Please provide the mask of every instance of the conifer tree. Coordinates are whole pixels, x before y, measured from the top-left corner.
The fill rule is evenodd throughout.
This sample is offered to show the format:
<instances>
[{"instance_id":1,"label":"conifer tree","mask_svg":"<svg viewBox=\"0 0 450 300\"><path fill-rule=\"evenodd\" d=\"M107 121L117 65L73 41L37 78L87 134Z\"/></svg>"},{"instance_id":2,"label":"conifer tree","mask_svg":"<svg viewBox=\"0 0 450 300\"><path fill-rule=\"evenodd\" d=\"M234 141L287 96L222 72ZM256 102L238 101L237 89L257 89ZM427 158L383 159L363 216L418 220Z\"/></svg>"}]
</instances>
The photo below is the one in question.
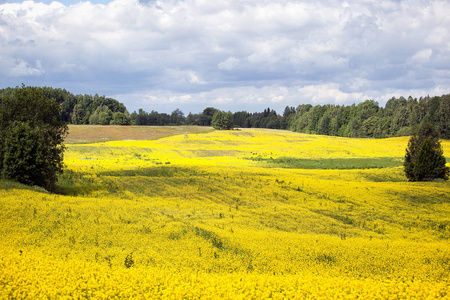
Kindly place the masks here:
<instances>
[{"instance_id":1,"label":"conifer tree","mask_svg":"<svg viewBox=\"0 0 450 300\"><path fill-rule=\"evenodd\" d=\"M441 179L448 180L449 172L449 167L446 166L446 160L443 154L443 150L439 140L437 131L434 126L428 123L424 123L419 130L419 134L411 137L408 143L404 163L404 168L405 174L409 181L421 181L437 179Z\"/></svg>"}]
</instances>

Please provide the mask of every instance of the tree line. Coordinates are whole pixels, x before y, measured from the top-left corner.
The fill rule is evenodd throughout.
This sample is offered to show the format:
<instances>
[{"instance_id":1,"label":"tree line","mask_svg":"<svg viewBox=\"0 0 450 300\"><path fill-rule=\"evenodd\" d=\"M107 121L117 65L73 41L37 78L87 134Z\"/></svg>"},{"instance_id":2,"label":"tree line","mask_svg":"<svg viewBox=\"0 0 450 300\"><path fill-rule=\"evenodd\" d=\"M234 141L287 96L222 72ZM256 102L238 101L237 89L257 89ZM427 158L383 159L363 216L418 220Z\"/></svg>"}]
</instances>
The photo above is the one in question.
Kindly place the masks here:
<instances>
[{"instance_id":1,"label":"tree line","mask_svg":"<svg viewBox=\"0 0 450 300\"><path fill-rule=\"evenodd\" d=\"M136 111L131 114L131 124L136 125L156 125L160 126L167 125L187 125L208 126L212 126L214 114L221 110L211 107L207 107L200 113L194 113L190 112L186 117L180 109L174 110L171 114L159 113L153 110L149 113L140 108L137 113ZM227 112L221 112L224 113L231 114L232 127L249 128L262 128L283 129L287 129L287 123L283 121L283 117L277 114L275 110L268 108L261 112L250 113L246 111L239 111L235 113ZM231 120L227 114L227 124ZM291 109L295 112L295 108Z\"/></svg>"},{"instance_id":2,"label":"tree line","mask_svg":"<svg viewBox=\"0 0 450 300\"><path fill-rule=\"evenodd\" d=\"M60 105L60 114L62 121L68 124L112 125L130 125L131 121L130 116L124 104L112 98L110 98L96 94L94 96L85 94L86 95L75 95L65 89L46 87L37 87L43 94L43 96L49 99L53 99L56 103ZM22 88L17 86L16 88L8 88L0 90L0 99L13 94L17 90Z\"/></svg>"},{"instance_id":3,"label":"tree line","mask_svg":"<svg viewBox=\"0 0 450 300\"><path fill-rule=\"evenodd\" d=\"M380 106L375 100L367 100L359 104L347 105L319 105L303 104L296 107L285 107L282 116L269 107L262 112L255 112L239 111L231 113L232 127L245 128L258 128L285 129L305 133L324 135L363 138L382 138L400 136L409 136L417 133L421 125L427 122L435 126L441 138L450 139L450 99L450 94L440 96L415 98L394 97L387 101L385 107ZM169 114L161 114L155 111L148 113L141 109L131 114L131 124L140 125L188 125L211 126L214 114L219 110L209 106L201 112L196 114L190 113L187 117L178 109Z\"/></svg>"},{"instance_id":4,"label":"tree line","mask_svg":"<svg viewBox=\"0 0 450 300\"><path fill-rule=\"evenodd\" d=\"M450 139L450 94L432 97L427 96L418 100L415 98L410 97L406 99L402 97L397 98L393 97L386 103L385 107L380 107L376 101L368 100L357 105L354 104L350 106L341 105L319 105L313 106L309 104L300 105L296 109L296 113L289 121L289 129L299 132L326 135L350 137L359 137L382 138L400 136L409 136L417 133L421 125L427 122L435 126L441 138Z\"/></svg>"},{"instance_id":5,"label":"tree line","mask_svg":"<svg viewBox=\"0 0 450 300\"><path fill-rule=\"evenodd\" d=\"M129 113L124 104L115 99L105 96L82 94L76 95L64 89L47 87L36 87L41 90L44 96L53 100L61 106L61 119L68 124L101 125L146 125L155 126L178 125L187 125L210 126L213 118L214 114L218 109L211 107L207 107L200 113L190 113L186 116L179 108L170 113L161 113L154 110L147 112L143 109ZM233 114L233 126L245 128L253 127L258 128L287 129L287 124L282 122L282 117L277 114L275 110L268 108L260 113L249 113L245 111L237 112ZM9 95L21 87L7 88L0 90L0 99Z\"/></svg>"},{"instance_id":6,"label":"tree line","mask_svg":"<svg viewBox=\"0 0 450 300\"><path fill-rule=\"evenodd\" d=\"M246 128L258 128L285 129L305 133L349 137L360 137L381 138L399 136L409 136L417 133L421 124L428 122L436 126L441 138L450 139L450 94L440 96L415 98L394 97L387 101L385 107L380 106L375 100L368 100L359 104L347 105L319 105L303 104L296 107L286 107L281 115L269 107L260 112L237 111L231 114L231 127ZM155 126L176 125L187 125L212 126L213 115L219 110L213 107L208 107L199 113L190 113L186 116L180 109L176 109L171 113L160 113L154 110L147 112L143 109L129 113L124 104L112 98L97 95L75 95L64 89L47 87L41 87L42 92L47 98L52 99L61 106L61 119L68 124L121 125L151 125ZM0 89L0 97L10 94L17 88ZM226 118L229 126L229 114Z\"/></svg>"}]
</instances>

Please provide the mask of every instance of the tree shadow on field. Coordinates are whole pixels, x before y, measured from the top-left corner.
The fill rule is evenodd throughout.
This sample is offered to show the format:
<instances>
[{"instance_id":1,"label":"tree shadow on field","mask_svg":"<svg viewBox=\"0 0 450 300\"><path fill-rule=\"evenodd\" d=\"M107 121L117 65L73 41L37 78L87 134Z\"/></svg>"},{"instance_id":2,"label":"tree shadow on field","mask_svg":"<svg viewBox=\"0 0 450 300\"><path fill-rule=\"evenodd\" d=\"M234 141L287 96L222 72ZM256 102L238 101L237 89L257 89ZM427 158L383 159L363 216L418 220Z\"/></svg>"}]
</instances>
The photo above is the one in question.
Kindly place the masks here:
<instances>
[{"instance_id":1,"label":"tree shadow on field","mask_svg":"<svg viewBox=\"0 0 450 300\"><path fill-rule=\"evenodd\" d=\"M90 194L94 191L99 190L102 188L100 183L96 175L91 173L83 172L77 172L70 170L66 169L63 174L59 176L57 184L57 192L58 194L74 196L85 196Z\"/></svg>"}]
</instances>

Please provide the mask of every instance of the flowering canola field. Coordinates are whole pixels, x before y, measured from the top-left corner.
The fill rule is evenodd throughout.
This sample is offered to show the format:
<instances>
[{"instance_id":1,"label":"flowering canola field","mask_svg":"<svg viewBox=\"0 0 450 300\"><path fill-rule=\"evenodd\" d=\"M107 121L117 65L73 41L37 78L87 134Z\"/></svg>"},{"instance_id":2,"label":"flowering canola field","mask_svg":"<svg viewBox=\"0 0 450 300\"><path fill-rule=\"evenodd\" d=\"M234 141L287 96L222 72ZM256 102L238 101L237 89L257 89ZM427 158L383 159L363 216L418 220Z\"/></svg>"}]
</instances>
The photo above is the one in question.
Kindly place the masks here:
<instances>
[{"instance_id":1,"label":"flowering canola field","mask_svg":"<svg viewBox=\"0 0 450 300\"><path fill-rule=\"evenodd\" d=\"M176 135L154 140L100 142L88 144L69 144L65 155L66 171L60 178L61 194L56 194L6 181L0 183L0 299L270 299L450 299L450 183L442 181L418 183L406 182L401 166L408 138L372 140L308 135L281 131L257 130L238 130ZM444 155L450 156L450 141L443 141Z\"/></svg>"}]
</instances>

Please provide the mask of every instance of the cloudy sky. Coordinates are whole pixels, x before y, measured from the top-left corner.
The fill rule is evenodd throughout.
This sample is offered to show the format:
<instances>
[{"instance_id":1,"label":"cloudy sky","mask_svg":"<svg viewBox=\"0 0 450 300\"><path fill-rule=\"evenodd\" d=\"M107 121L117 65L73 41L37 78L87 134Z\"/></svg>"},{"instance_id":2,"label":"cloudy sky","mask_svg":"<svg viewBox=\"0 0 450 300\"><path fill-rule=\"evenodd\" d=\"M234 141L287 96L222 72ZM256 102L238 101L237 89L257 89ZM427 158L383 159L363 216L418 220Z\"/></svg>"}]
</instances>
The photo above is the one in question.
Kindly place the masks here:
<instances>
[{"instance_id":1,"label":"cloudy sky","mask_svg":"<svg viewBox=\"0 0 450 300\"><path fill-rule=\"evenodd\" d=\"M261 111L268 107L282 113L285 106L296 106L303 103L320 104L351 104L374 98L382 106L392 96L430 96L450 93L450 1L398 0L319 1L287 0L156 0L28 1L0 1L0 88L21 85L62 87L76 94L97 94L115 98L124 103L131 112L140 108L169 113L178 107L185 112L200 112L207 106L234 111Z\"/></svg>"}]
</instances>

